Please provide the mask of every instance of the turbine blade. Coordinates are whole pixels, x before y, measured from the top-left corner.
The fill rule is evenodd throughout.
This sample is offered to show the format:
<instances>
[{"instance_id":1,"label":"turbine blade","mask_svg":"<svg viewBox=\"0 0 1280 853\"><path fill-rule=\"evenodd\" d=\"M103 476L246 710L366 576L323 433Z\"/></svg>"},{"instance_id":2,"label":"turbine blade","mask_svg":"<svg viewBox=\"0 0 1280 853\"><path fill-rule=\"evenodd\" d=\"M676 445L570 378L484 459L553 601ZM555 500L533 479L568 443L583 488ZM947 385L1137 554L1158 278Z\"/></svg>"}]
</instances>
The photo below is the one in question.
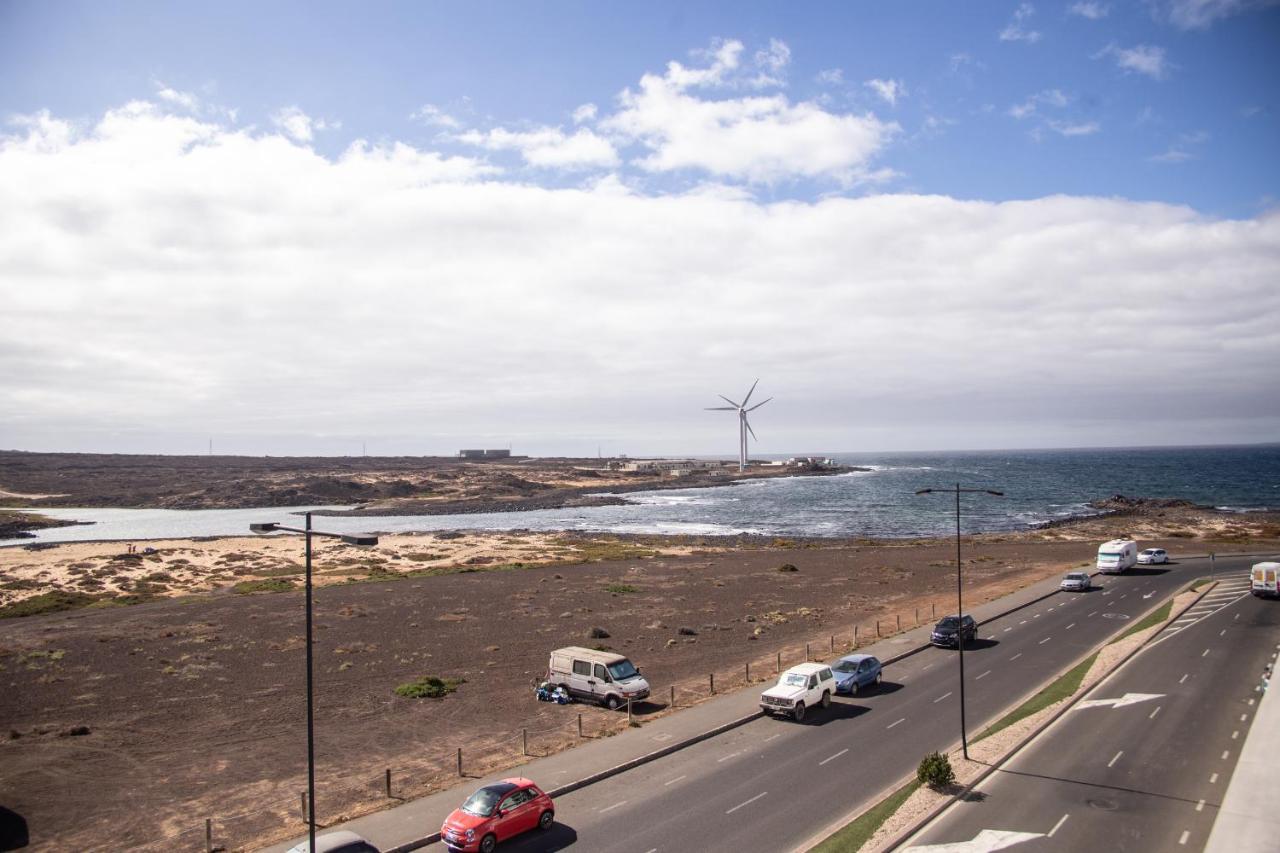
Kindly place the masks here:
<instances>
[{"instance_id":1,"label":"turbine blade","mask_svg":"<svg viewBox=\"0 0 1280 853\"><path fill-rule=\"evenodd\" d=\"M751 436L754 440L758 441L758 439L755 435L753 430L750 425L749 421L744 418L743 422Z\"/></svg>"},{"instance_id":2,"label":"turbine blade","mask_svg":"<svg viewBox=\"0 0 1280 853\"><path fill-rule=\"evenodd\" d=\"M729 403L735 408L741 408L741 406L723 395L718 395L722 399Z\"/></svg>"},{"instance_id":3,"label":"turbine blade","mask_svg":"<svg viewBox=\"0 0 1280 853\"><path fill-rule=\"evenodd\" d=\"M735 406L731 407L706 407L705 410L722 411L738 411L738 407Z\"/></svg>"},{"instance_id":4,"label":"turbine blade","mask_svg":"<svg viewBox=\"0 0 1280 853\"><path fill-rule=\"evenodd\" d=\"M759 379L757 378L751 387L742 404L745 407L756 387L758 385Z\"/></svg>"},{"instance_id":5,"label":"turbine blade","mask_svg":"<svg viewBox=\"0 0 1280 853\"><path fill-rule=\"evenodd\" d=\"M745 410L749 412L759 408L774 398L771 397Z\"/></svg>"}]
</instances>

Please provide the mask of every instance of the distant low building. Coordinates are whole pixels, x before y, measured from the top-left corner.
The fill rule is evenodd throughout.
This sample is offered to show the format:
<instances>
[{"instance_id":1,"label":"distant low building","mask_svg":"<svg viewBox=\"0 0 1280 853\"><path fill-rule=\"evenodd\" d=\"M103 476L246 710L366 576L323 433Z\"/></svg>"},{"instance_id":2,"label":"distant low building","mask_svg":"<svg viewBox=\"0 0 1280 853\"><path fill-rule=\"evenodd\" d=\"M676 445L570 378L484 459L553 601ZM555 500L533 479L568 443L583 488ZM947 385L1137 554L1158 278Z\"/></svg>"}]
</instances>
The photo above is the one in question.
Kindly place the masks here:
<instances>
[{"instance_id":1,"label":"distant low building","mask_svg":"<svg viewBox=\"0 0 1280 853\"><path fill-rule=\"evenodd\" d=\"M510 458L512 452L508 449L463 449L458 452L458 458L469 459L487 459Z\"/></svg>"}]
</instances>

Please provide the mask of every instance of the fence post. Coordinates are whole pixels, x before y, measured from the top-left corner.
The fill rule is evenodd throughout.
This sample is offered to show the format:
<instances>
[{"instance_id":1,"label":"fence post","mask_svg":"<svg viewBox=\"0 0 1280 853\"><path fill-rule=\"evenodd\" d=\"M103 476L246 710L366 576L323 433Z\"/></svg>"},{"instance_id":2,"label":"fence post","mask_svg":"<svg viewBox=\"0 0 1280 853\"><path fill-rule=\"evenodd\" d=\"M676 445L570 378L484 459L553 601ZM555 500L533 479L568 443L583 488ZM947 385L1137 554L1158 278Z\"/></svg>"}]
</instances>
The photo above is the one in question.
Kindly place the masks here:
<instances>
[{"instance_id":1,"label":"fence post","mask_svg":"<svg viewBox=\"0 0 1280 853\"><path fill-rule=\"evenodd\" d=\"M896 630L900 632L901 630L901 621L900 614L896 614L895 619L896 617Z\"/></svg>"},{"instance_id":2,"label":"fence post","mask_svg":"<svg viewBox=\"0 0 1280 853\"><path fill-rule=\"evenodd\" d=\"M858 627L855 623L854 630L854 645L856 649L858 642Z\"/></svg>"},{"instance_id":3,"label":"fence post","mask_svg":"<svg viewBox=\"0 0 1280 853\"><path fill-rule=\"evenodd\" d=\"M577 716L578 735L579 739L583 737L582 717L582 713L580 711Z\"/></svg>"},{"instance_id":4,"label":"fence post","mask_svg":"<svg viewBox=\"0 0 1280 853\"><path fill-rule=\"evenodd\" d=\"M529 755L528 746L527 732L527 728L522 728L522 747L523 755L527 756Z\"/></svg>"},{"instance_id":5,"label":"fence post","mask_svg":"<svg viewBox=\"0 0 1280 853\"><path fill-rule=\"evenodd\" d=\"M749 661L745 663L745 679L749 684L750 680L750 663Z\"/></svg>"},{"instance_id":6,"label":"fence post","mask_svg":"<svg viewBox=\"0 0 1280 853\"><path fill-rule=\"evenodd\" d=\"M710 692L713 696L715 694L714 673L710 673L709 676Z\"/></svg>"},{"instance_id":7,"label":"fence post","mask_svg":"<svg viewBox=\"0 0 1280 853\"><path fill-rule=\"evenodd\" d=\"M808 662L811 660L810 644L806 642L805 646L806 656L805 661Z\"/></svg>"},{"instance_id":8,"label":"fence post","mask_svg":"<svg viewBox=\"0 0 1280 853\"><path fill-rule=\"evenodd\" d=\"M460 777L464 775L463 772L463 762L462 749L460 746L457 750L457 766L458 774Z\"/></svg>"},{"instance_id":9,"label":"fence post","mask_svg":"<svg viewBox=\"0 0 1280 853\"><path fill-rule=\"evenodd\" d=\"M212 820L206 817L205 825L206 847L206 853L212 853L213 849L212 832Z\"/></svg>"},{"instance_id":10,"label":"fence post","mask_svg":"<svg viewBox=\"0 0 1280 853\"><path fill-rule=\"evenodd\" d=\"M876 619L876 631L877 637L881 637L880 620Z\"/></svg>"},{"instance_id":11,"label":"fence post","mask_svg":"<svg viewBox=\"0 0 1280 853\"><path fill-rule=\"evenodd\" d=\"M781 652L778 650L776 660L776 673L780 675L781 669Z\"/></svg>"},{"instance_id":12,"label":"fence post","mask_svg":"<svg viewBox=\"0 0 1280 853\"><path fill-rule=\"evenodd\" d=\"M634 725L632 697L627 697L627 712L628 726Z\"/></svg>"},{"instance_id":13,"label":"fence post","mask_svg":"<svg viewBox=\"0 0 1280 853\"><path fill-rule=\"evenodd\" d=\"M917 606L915 609L915 625L917 626L920 624L919 609Z\"/></svg>"},{"instance_id":14,"label":"fence post","mask_svg":"<svg viewBox=\"0 0 1280 853\"><path fill-rule=\"evenodd\" d=\"M307 795L305 791L300 792L300 802L303 821L309 825L309 816L307 799Z\"/></svg>"},{"instance_id":15,"label":"fence post","mask_svg":"<svg viewBox=\"0 0 1280 853\"><path fill-rule=\"evenodd\" d=\"M834 635L830 635L830 649L831 653L834 653Z\"/></svg>"},{"instance_id":16,"label":"fence post","mask_svg":"<svg viewBox=\"0 0 1280 853\"><path fill-rule=\"evenodd\" d=\"M936 619L936 603L931 601L931 618Z\"/></svg>"},{"instance_id":17,"label":"fence post","mask_svg":"<svg viewBox=\"0 0 1280 853\"><path fill-rule=\"evenodd\" d=\"M387 798L391 798L391 772L390 768L386 768L385 773L385 789Z\"/></svg>"},{"instance_id":18,"label":"fence post","mask_svg":"<svg viewBox=\"0 0 1280 853\"><path fill-rule=\"evenodd\" d=\"M675 698L674 685L670 685L670 691L669 708L675 708Z\"/></svg>"}]
</instances>

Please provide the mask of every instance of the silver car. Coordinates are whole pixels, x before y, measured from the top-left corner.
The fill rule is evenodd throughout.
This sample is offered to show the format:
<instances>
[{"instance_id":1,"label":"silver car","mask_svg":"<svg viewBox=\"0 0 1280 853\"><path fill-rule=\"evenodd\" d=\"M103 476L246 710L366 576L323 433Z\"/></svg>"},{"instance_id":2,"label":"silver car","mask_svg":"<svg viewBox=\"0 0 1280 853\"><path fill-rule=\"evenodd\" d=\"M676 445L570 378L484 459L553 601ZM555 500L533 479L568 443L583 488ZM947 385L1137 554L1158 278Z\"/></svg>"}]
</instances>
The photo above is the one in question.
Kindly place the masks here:
<instances>
[{"instance_id":1,"label":"silver car","mask_svg":"<svg viewBox=\"0 0 1280 853\"><path fill-rule=\"evenodd\" d=\"M1060 589L1064 591L1087 591L1092 588L1091 577L1087 572L1079 571L1067 573L1061 582Z\"/></svg>"}]
</instances>

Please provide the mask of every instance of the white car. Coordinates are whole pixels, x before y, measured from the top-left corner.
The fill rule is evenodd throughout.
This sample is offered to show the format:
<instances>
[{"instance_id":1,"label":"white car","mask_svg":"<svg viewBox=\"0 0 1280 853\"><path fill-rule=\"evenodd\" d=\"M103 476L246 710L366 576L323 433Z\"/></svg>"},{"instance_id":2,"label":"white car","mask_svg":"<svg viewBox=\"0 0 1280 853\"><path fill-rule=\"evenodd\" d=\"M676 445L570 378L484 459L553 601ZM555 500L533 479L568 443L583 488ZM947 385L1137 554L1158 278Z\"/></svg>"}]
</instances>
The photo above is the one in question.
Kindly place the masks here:
<instances>
[{"instance_id":1,"label":"white car","mask_svg":"<svg viewBox=\"0 0 1280 853\"><path fill-rule=\"evenodd\" d=\"M1168 557L1167 553L1164 549L1152 548L1141 551L1137 558L1137 563L1142 564L1164 564L1168 562Z\"/></svg>"},{"instance_id":2,"label":"white car","mask_svg":"<svg viewBox=\"0 0 1280 853\"><path fill-rule=\"evenodd\" d=\"M807 708L817 705L828 707L836 690L834 674L828 665L820 663L805 663L792 667L780 675L778 683L761 694L760 707L767 715L786 714L798 722L803 720Z\"/></svg>"},{"instance_id":3,"label":"white car","mask_svg":"<svg viewBox=\"0 0 1280 853\"><path fill-rule=\"evenodd\" d=\"M1066 574L1060 584L1060 589L1064 591L1088 591L1093 587L1089 573L1084 571L1073 571Z\"/></svg>"}]
</instances>

